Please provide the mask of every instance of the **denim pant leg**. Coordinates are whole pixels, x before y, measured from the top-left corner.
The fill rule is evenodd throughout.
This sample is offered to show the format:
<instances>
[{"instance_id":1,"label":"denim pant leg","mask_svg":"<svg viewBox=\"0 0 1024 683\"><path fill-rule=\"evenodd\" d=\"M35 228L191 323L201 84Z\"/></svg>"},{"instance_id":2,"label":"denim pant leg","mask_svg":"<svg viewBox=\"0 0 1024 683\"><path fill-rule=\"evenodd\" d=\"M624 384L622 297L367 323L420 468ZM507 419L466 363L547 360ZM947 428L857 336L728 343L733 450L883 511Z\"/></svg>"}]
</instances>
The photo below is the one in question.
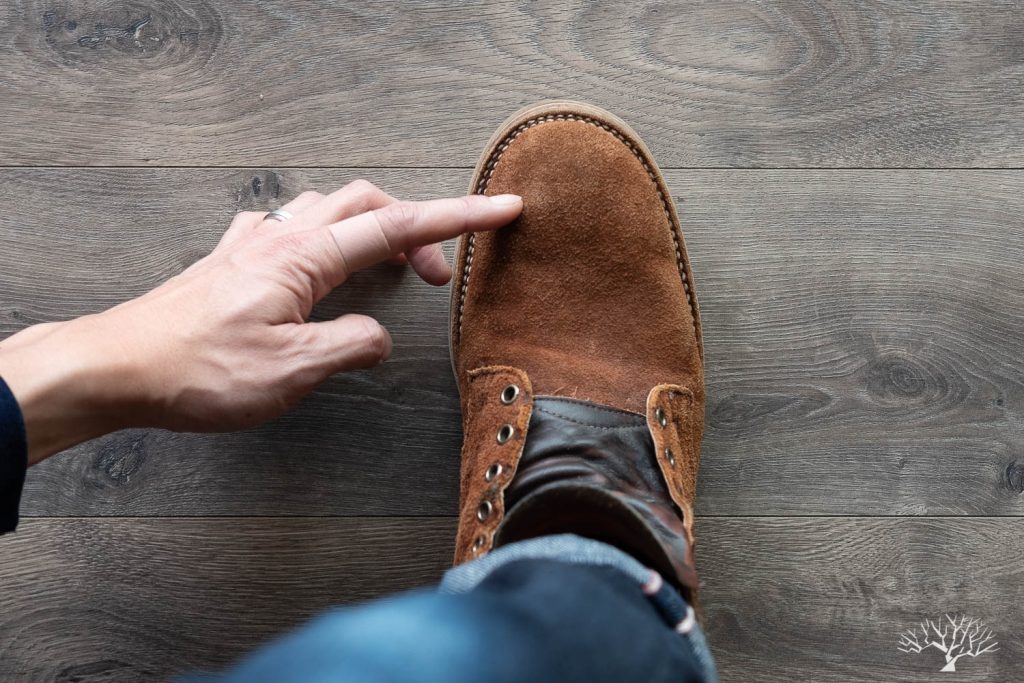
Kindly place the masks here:
<instances>
[{"instance_id":1,"label":"denim pant leg","mask_svg":"<svg viewBox=\"0 0 1024 683\"><path fill-rule=\"evenodd\" d=\"M716 680L713 664L692 610L660 577L617 549L588 539L567 535L543 537L499 548L486 557L449 571L438 591L418 591L364 605L330 611L293 634L249 656L225 675L193 679L222 681L431 683L508 682L552 683L641 681L647 683Z\"/></svg>"}]
</instances>

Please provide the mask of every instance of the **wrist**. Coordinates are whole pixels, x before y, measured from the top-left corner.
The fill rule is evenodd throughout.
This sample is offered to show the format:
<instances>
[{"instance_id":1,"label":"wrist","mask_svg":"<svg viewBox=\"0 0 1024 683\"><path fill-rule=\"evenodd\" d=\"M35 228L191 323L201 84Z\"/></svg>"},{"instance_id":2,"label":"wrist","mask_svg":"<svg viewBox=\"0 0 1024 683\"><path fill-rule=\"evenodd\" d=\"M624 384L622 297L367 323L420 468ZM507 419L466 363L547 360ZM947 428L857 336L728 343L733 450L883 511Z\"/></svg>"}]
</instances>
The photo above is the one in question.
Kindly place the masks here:
<instances>
[{"instance_id":1,"label":"wrist","mask_svg":"<svg viewBox=\"0 0 1024 683\"><path fill-rule=\"evenodd\" d=\"M88 316L74 320L30 328L0 343L0 372L20 406L26 430L30 465L71 446L132 425L133 406L138 402L138 396L132 396L133 376L129 360L117 350L110 330L105 330L103 316Z\"/></svg>"}]
</instances>

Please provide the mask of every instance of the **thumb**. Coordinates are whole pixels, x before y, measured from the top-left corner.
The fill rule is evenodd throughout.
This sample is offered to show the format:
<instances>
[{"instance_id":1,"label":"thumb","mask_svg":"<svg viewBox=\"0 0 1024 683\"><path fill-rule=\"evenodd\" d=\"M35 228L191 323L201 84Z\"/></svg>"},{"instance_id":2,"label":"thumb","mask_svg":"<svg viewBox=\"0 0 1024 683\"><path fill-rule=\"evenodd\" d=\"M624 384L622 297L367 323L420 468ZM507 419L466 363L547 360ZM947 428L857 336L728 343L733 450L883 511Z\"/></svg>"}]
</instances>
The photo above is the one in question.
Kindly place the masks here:
<instances>
[{"instance_id":1,"label":"thumb","mask_svg":"<svg viewBox=\"0 0 1024 683\"><path fill-rule=\"evenodd\" d=\"M310 338L312 349L317 358L317 363L322 365L327 374L331 374L356 369L373 367L387 360L391 353L392 347L391 337L387 330L372 317L355 314L348 314L336 319L322 322L305 323L306 333Z\"/></svg>"}]
</instances>

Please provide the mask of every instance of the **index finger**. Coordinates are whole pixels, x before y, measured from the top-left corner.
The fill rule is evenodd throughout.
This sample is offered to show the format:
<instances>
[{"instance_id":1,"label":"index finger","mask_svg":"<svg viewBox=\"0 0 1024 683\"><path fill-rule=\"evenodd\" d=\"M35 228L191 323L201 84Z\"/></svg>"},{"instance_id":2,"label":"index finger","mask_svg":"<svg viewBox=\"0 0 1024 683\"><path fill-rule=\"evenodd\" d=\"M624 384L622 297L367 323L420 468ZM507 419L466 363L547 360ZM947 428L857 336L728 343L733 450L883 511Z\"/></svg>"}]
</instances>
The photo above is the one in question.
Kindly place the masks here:
<instances>
[{"instance_id":1,"label":"index finger","mask_svg":"<svg viewBox=\"0 0 1024 683\"><path fill-rule=\"evenodd\" d=\"M495 229L504 226L516 218L522 210L522 199L518 195L470 196L414 202L398 202L344 220L327 226L341 254L341 271L337 283L343 280L351 273L419 247L453 238L465 233Z\"/></svg>"}]
</instances>

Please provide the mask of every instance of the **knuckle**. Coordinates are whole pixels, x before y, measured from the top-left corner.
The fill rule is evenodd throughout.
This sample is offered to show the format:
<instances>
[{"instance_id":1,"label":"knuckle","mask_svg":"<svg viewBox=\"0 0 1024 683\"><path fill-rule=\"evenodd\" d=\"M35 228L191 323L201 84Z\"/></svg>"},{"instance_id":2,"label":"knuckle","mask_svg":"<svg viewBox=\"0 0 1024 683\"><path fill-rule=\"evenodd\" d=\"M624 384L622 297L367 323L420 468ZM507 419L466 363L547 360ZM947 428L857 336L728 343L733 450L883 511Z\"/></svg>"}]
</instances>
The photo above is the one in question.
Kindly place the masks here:
<instances>
[{"instance_id":1,"label":"knuckle","mask_svg":"<svg viewBox=\"0 0 1024 683\"><path fill-rule=\"evenodd\" d=\"M352 201L354 200L354 208L358 214L367 210L376 204L383 203L384 192L375 185L363 179L358 179L348 184L341 190L340 194Z\"/></svg>"},{"instance_id":2,"label":"knuckle","mask_svg":"<svg viewBox=\"0 0 1024 683\"><path fill-rule=\"evenodd\" d=\"M276 235L262 245L262 254L275 262L294 262L298 258L305 260L307 250L306 236L302 233L287 233Z\"/></svg>"},{"instance_id":3,"label":"knuckle","mask_svg":"<svg viewBox=\"0 0 1024 683\"><path fill-rule=\"evenodd\" d=\"M470 196L458 197L458 213L460 217L459 221L464 230L470 223L477 210L477 205L474 197Z\"/></svg>"},{"instance_id":4,"label":"knuckle","mask_svg":"<svg viewBox=\"0 0 1024 683\"><path fill-rule=\"evenodd\" d=\"M298 251L305 245L305 237L304 233L283 233L275 236L271 243L272 247L277 249L284 253L288 253Z\"/></svg>"},{"instance_id":5,"label":"knuckle","mask_svg":"<svg viewBox=\"0 0 1024 683\"><path fill-rule=\"evenodd\" d=\"M372 183L362 178L359 178L350 182L341 189L363 194L373 193L380 190Z\"/></svg>"},{"instance_id":6,"label":"knuckle","mask_svg":"<svg viewBox=\"0 0 1024 683\"><path fill-rule=\"evenodd\" d=\"M299 194L295 199L305 202L313 202L318 201L323 198L323 195L317 191L307 190Z\"/></svg>"},{"instance_id":7,"label":"knuckle","mask_svg":"<svg viewBox=\"0 0 1024 683\"><path fill-rule=\"evenodd\" d=\"M374 211L381 237L390 253L394 254L406 250L409 241L408 235L419 220L419 208L414 202L400 201Z\"/></svg>"},{"instance_id":8,"label":"knuckle","mask_svg":"<svg viewBox=\"0 0 1024 683\"><path fill-rule=\"evenodd\" d=\"M229 228L236 228L236 231L243 228L257 224L263 219L265 212L249 211L243 211L236 214L230 223Z\"/></svg>"},{"instance_id":9,"label":"knuckle","mask_svg":"<svg viewBox=\"0 0 1024 683\"><path fill-rule=\"evenodd\" d=\"M372 355L375 359L384 359L387 353L389 339L387 333L379 323L371 318L362 318L362 333L363 335L362 344Z\"/></svg>"},{"instance_id":10,"label":"knuckle","mask_svg":"<svg viewBox=\"0 0 1024 683\"><path fill-rule=\"evenodd\" d=\"M267 283L268 291L285 292L304 305L310 306L330 289L331 267L323 245L313 234L306 233L281 234L255 245L250 257L240 264L248 273L258 273ZM254 286L255 291L260 291L260 287Z\"/></svg>"},{"instance_id":11,"label":"knuckle","mask_svg":"<svg viewBox=\"0 0 1024 683\"><path fill-rule=\"evenodd\" d=\"M416 224L420 217L421 209L417 203L406 201L400 201L378 210L378 215L383 227L398 232L404 231Z\"/></svg>"}]
</instances>

